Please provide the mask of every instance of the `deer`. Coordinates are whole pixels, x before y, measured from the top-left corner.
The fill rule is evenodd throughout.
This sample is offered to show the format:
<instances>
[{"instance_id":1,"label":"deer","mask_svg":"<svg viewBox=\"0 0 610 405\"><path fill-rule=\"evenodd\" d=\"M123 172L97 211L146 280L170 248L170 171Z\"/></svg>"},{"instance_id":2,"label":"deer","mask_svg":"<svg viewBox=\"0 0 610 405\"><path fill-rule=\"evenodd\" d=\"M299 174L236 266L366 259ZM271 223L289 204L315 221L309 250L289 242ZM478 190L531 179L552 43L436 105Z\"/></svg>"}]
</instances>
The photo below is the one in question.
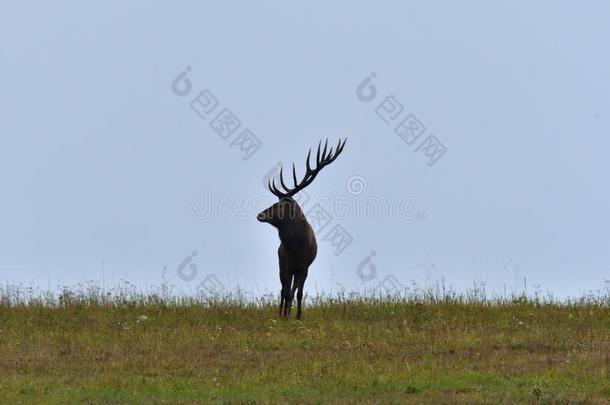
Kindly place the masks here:
<instances>
[{"instance_id":1,"label":"deer","mask_svg":"<svg viewBox=\"0 0 610 405\"><path fill-rule=\"evenodd\" d=\"M317 255L317 245L314 230L308 222L301 208L293 196L311 184L321 170L334 161L343 152L347 139L340 140L333 152L332 146L328 151L328 138L321 150L321 140L318 144L316 159L316 167L312 170L310 166L311 147L308 151L306 162L306 173L301 181L297 183L297 176L294 161L292 165L293 188L289 188L285 183L283 177L283 167L280 168L279 176L280 190L275 183L275 178L269 179L268 190L280 200L257 215L257 220L264 223L268 223L278 230L280 245L278 250L280 282L282 286L280 298L279 316L285 318L289 317L295 294L297 298L297 310L296 319L301 320L302 316L302 303L304 284L310 267Z\"/></svg>"}]
</instances>

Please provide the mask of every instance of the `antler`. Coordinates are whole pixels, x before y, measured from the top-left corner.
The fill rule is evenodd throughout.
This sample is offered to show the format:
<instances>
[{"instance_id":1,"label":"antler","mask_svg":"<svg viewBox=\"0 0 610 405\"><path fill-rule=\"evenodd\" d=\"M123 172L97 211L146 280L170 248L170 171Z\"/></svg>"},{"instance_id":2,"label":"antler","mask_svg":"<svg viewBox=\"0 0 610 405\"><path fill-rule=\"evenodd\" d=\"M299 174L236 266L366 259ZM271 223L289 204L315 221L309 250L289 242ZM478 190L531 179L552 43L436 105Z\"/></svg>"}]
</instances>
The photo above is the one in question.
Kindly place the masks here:
<instances>
[{"instance_id":1,"label":"antler","mask_svg":"<svg viewBox=\"0 0 610 405\"><path fill-rule=\"evenodd\" d=\"M307 156L306 165L307 170L301 182L297 184L297 177L294 162L292 165L292 170L294 186L292 189L287 187L283 179L283 166L280 170L280 184L285 192L283 192L275 186L275 179L269 181L269 189L273 194L279 198L291 197L309 185L315 178L322 168L333 162L342 152L347 140L347 137L343 142L339 141L334 152L332 146L327 154L328 139L326 140L323 151L321 153L321 140L319 143L316 158L316 168L312 170L310 167L310 162L311 148L310 148Z\"/></svg>"}]
</instances>

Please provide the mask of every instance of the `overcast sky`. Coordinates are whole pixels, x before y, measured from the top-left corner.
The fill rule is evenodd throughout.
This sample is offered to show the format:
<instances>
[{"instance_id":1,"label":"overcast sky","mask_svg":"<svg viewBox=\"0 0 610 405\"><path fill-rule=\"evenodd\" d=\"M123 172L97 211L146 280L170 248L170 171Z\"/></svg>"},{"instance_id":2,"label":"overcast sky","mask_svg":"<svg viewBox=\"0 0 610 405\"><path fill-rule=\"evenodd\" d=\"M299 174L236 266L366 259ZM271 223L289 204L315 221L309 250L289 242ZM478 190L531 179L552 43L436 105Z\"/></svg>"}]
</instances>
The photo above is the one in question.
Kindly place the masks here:
<instances>
[{"instance_id":1,"label":"overcast sky","mask_svg":"<svg viewBox=\"0 0 610 405\"><path fill-rule=\"evenodd\" d=\"M610 139L610 2L467 2L283 2L130 2L0 1L0 276L3 283L22 283L46 289L91 280L114 285L124 278L144 289L161 283L162 274L183 293L231 290L239 286L254 295L279 291L276 230L255 220L255 215L275 199L262 185L280 163L294 162L302 175L307 151L321 139L349 138L343 154L317 177L299 198L317 234L319 253L306 284L307 293L369 288L404 289L414 281L424 286L442 277L460 292L483 281L491 291L513 290L524 276L531 292L538 286L558 296L576 295L600 287L609 276L610 193L608 187Z\"/></svg>"}]
</instances>

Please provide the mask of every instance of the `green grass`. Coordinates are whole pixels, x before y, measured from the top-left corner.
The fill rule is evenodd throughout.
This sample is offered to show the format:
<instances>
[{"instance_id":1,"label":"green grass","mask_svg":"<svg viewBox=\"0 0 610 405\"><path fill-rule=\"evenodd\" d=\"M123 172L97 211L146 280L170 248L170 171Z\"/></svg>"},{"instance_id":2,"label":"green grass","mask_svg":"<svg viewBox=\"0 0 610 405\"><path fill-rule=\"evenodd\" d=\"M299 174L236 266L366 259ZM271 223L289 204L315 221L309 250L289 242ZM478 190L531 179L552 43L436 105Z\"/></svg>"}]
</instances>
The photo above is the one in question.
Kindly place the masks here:
<instances>
[{"instance_id":1,"label":"green grass","mask_svg":"<svg viewBox=\"0 0 610 405\"><path fill-rule=\"evenodd\" d=\"M606 403L610 397L610 299L608 295L568 302L534 299L490 299L431 294L403 298L369 299L350 297L308 299L303 321L279 319L275 301L268 298L252 302L218 298L210 300L164 298L160 295L110 294L94 291L35 296L7 288L0 292L0 403L394 403L466 402L471 403Z\"/></svg>"}]
</instances>

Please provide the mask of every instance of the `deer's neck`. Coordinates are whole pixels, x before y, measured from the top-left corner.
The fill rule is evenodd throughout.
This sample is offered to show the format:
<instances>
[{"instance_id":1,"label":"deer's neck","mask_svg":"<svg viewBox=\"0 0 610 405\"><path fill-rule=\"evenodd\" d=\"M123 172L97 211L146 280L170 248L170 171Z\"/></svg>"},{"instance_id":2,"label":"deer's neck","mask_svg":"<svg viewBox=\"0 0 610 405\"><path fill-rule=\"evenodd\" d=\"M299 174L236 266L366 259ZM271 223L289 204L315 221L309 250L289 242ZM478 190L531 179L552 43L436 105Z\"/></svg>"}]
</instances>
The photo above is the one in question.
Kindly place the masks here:
<instances>
[{"instance_id":1,"label":"deer's neck","mask_svg":"<svg viewBox=\"0 0 610 405\"><path fill-rule=\"evenodd\" d=\"M311 233L311 228L304 215L299 208L295 216L289 219L279 226L278 229L279 236L281 241L289 250L294 247L298 248L303 246L309 240Z\"/></svg>"}]
</instances>

